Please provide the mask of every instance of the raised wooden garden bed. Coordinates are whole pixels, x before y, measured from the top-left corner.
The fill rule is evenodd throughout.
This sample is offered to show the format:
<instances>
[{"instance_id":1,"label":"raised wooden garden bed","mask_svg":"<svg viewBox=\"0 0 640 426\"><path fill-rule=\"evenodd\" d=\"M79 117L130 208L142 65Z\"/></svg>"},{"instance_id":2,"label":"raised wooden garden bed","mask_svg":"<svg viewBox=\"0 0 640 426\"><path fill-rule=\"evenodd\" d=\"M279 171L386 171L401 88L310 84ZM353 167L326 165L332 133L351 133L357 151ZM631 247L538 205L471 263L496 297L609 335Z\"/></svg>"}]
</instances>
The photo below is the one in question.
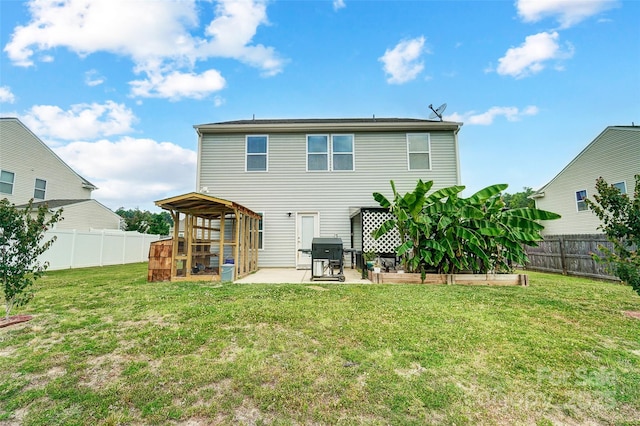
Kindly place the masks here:
<instances>
[{"instance_id":1,"label":"raised wooden garden bed","mask_svg":"<svg viewBox=\"0 0 640 426\"><path fill-rule=\"evenodd\" d=\"M528 275L524 274L426 274L424 281L421 279L421 275L416 273L410 273L384 272L376 273L369 270L369 280L374 283L389 284L396 283L419 284L453 284L476 285L500 285L504 286L513 285L528 286Z\"/></svg>"}]
</instances>

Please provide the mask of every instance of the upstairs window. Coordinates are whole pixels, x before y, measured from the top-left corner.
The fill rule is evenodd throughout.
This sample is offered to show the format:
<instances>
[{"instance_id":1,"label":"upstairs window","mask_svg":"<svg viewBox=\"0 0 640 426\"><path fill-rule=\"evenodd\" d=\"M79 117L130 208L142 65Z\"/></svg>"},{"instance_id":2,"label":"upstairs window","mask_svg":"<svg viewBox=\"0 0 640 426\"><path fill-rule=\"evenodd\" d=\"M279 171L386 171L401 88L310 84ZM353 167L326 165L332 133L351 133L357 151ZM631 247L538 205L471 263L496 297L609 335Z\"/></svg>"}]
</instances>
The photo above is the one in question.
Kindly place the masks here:
<instances>
[{"instance_id":1,"label":"upstairs window","mask_svg":"<svg viewBox=\"0 0 640 426\"><path fill-rule=\"evenodd\" d=\"M268 157L268 136L246 136L246 171L267 171Z\"/></svg>"},{"instance_id":2,"label":"upstairs window","mask_svg":"<svg viewBox=\"0 0 640 426\"><path fill-rule=\"evenodd\" d=\"M431 170L430 155L430 137L429 133L407 133L407 140L408 164L408 170Z\"/></svg>"},{"instance_id":3,"label":"upstairs window","mask_svg":"<svg viewBox=\"0 0 640 426\"><path fill-rule=\"evenodd\" d=\"M0 174L0 193L11 194L13 193L14 180L15 176L13 172L6 171L1 169Z\"/></svg>"},{"instance_id":4,"label":"upstairs window","mask_svg":"<svg viewBox=\"0 0 640 426\"><path fill-rule=\"evenodd\" d=\"M43 200L45 199L46 191L46 180L36 178L35 183L34 195L34 199L38 199Z\"/></svg>"},{"instance_id":5,"label":"upstairs window","mask_svg":"<svg viewBox=\"0 0 640 426\"><path fill-rule=\"evenodd\" d=\"M353 135L307 135L307 171L350 171L354 170L354 139Z\"/></svg>"},{"instance_id":6,"label":"upstairs window","mask_svg":"<svg viewBox=\"0 0 640 426\"><path fill-rule=\"evenodd\" d=\"M350 171L354 170L354 158L353 135L332 135L332 170L339 171Z\"/></svg>"},{"instance_id":7,"label":"upstairs window","mask_svg":"<svg viewBox=\"0 0 640 426\"><path fill-rule=\"evenodd\" d=\"M329 156L328 135L307 135L307 171L325 171L329 170Z\"/></svg>"},{"instance_id":8,"label":"upstairs window","mask_svg":"<svg viewBox=\"0 0 640 426\"><path fill-rule=\"evenodd\" d=\"M581 191L576 191L576 195L577 211L584 211L588 210L588 206L586 205L585 200L587 197L587 191L585 190L579 190Z\"/></svg>"},{"instance_id":9,"label":"upstairs window","mask_svg":"<svg viewBox=\"0 0 640 426\"><path fill-rule=\"evenodd\" d=\"M623 180L623 182L614 183L612 186L620 190L621 194L625 194L627 193L626 188L626 184Z\"/></svg>"}]
</instances>

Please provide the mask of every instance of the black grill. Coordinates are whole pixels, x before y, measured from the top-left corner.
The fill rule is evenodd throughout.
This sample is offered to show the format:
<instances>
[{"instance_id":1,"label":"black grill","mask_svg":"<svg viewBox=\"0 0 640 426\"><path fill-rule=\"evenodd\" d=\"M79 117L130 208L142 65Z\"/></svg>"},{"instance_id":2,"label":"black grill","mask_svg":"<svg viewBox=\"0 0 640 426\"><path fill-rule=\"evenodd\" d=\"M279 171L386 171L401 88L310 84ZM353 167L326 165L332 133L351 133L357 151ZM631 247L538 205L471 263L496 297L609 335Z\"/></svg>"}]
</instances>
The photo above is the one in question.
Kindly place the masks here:
<instances>
[{"instance_id":1,"label":"black grill","mask_svg":"<svg viewBox=\"0 0 640 426\"><path fill-rule=\"evenodd\" d=\"M311 280L334 280L345 281L343 260L344 256L343 244L341 238L314 238L312 241L311 255L312 269Z\"/></svg>"}]
</instances>

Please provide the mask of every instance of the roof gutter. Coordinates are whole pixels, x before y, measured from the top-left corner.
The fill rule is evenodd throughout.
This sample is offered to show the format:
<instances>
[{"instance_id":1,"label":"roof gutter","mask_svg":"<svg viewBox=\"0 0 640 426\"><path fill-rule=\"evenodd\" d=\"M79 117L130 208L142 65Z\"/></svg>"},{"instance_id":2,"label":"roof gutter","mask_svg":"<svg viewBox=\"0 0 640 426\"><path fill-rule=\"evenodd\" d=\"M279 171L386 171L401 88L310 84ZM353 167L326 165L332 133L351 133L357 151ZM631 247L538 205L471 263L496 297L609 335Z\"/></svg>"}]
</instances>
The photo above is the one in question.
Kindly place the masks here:
<instances>
[{"instance_id":1,"label":"roof gutter","mask_svg":"<svg viewBox=\"0 0 640 426\"><path fill-rule=\"evenodd\" d=\"M260 132L279 133L314 132L362 132L373 131L377 132L384 131L424 131L451 130L457 133L462 125L462 123L454 122L394 122L368 122L364 123L358 122L341 122L336 122L308 123L310 122L290 123L246 123L238 124L234 123L226 124L206 124L194 126L199 136L206 134L233 133L256 133Z\"/></svg>"}]
</instances>

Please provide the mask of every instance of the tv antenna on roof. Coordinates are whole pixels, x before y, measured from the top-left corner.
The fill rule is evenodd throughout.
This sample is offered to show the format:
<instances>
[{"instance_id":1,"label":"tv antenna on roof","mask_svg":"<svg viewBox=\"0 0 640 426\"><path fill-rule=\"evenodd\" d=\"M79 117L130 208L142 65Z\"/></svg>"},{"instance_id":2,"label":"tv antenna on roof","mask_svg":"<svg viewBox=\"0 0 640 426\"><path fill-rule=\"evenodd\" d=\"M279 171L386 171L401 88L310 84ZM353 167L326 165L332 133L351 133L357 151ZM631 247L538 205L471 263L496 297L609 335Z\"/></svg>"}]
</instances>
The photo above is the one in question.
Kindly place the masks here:
<instances>
[{"instance_id":1,"label":"tv antenna on roof","mask_svg":"<svg viewBox=\"0 0 640 426\"><path fill-rule=\"evenodd\" d=\"M433 112L430 114L429 119L433 119L437 117L443 122L442 115L447 106L447 105L448 104L444 103L443 104L438 107L439 108L434 109L432 104L429 105L429 107Z\"/></svg>"}]
</instances>

